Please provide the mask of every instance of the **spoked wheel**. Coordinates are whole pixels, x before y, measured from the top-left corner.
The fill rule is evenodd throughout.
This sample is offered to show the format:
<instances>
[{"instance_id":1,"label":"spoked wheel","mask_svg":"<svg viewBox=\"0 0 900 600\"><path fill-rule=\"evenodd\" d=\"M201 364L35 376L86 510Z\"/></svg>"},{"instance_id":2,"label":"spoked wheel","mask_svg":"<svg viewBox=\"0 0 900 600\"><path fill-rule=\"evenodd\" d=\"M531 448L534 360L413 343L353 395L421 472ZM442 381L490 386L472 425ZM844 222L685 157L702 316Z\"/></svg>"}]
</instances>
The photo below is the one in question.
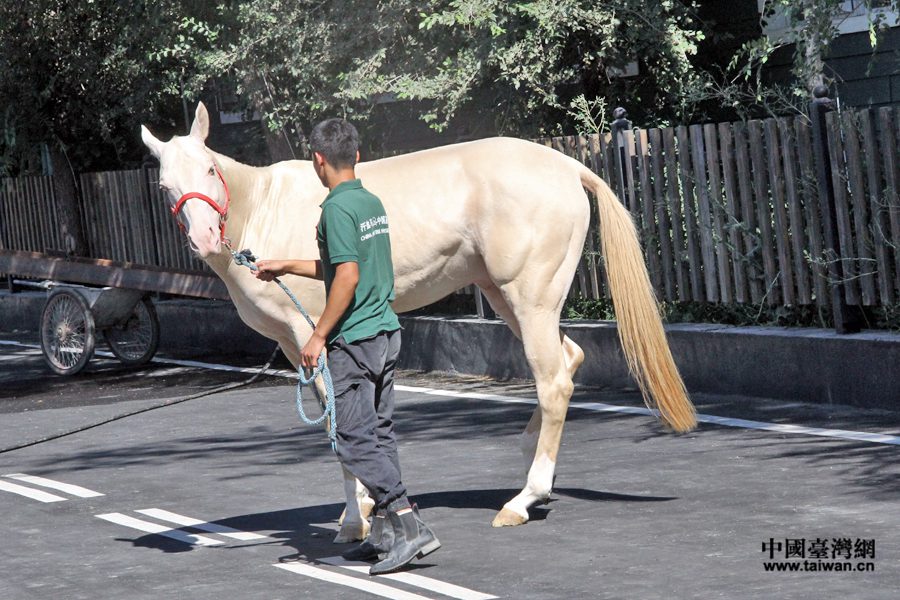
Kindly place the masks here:
<instances>
[{"instance_id":1,"label":"spoked wheel","mask_svg":"<svg viewBox=\"0 0 900 600\"><path fill-rule=\"evenodd\" d=\"M61 375L72 375L82 370L92 356L95 348L94 319L84 298L78 293L59 289L51 294L42 312L41 327L41 348L47 363L54 372Z\"/></svg>"},{"instance_id":2,"label":"spoked wheel","mask_svg":"<svg viewBox=\"0 0 900 600\"><path fill-rule=\"evenodd\" d=\"M144 298L135 305L132 313L124 322L103 330L104 336L114 355L126 365L134 366L141 365L147 362L154 356L159 344L159 320L154 306L150 298Z\"/></svg>"}]
</instances>

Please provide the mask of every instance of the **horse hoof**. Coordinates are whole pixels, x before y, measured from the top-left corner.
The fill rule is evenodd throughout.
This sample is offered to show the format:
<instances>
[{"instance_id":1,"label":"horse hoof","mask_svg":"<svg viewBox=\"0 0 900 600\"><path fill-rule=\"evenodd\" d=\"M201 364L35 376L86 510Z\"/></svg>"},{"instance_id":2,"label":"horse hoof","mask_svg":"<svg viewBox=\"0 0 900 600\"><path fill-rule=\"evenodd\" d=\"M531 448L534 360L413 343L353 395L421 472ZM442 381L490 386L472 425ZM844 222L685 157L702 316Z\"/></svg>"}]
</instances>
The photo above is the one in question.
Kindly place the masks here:
<instances>
[{"instance_id":1,"label":"horse hoof","mask_svg":"<svg viewBox=\"0 0 900 600\"><path fill-rule=\"evenodd\" d=\"M503 527L516 526L524 524L528 521L528 518L521 515L507 508L503 508L495 517L492 523L492 527L498 528L499 527Z\"/></svg>"},{"instance_id":2,"label":"horse hoof","mask_svg":"<svg viewBox=\"0 0 900 600\"><path fill-rule=\"evenodd\" d=\"M333 542L337 544L342 544L360 541L364 540L368 535L370 527L368 521L363 521L358 523L344 522L341 527Z\"/></svg>"}]
</instances>

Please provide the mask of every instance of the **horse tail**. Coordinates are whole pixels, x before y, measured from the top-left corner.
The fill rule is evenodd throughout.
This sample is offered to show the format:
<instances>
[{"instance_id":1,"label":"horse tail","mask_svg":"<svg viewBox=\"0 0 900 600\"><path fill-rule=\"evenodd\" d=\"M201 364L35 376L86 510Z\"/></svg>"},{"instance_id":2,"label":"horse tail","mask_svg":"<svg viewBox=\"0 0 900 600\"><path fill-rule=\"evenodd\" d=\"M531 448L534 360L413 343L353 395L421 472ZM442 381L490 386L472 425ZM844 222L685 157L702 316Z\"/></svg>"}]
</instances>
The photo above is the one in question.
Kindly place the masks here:
<instances>
[{"instance_id":1,"label":"horse tail","mask_svg":"<svg viewBox=\"0 0 900 600\"><path fill-rule=\"evenodd\" d=\"M629 370L639 385L645 402L650 409L657 409L664 423L679 432L688 432L697 426L696 413L674 361L663 328L659 305L654 294L632 217L605 181L585 167L581 172L581 184L594 194L598 204L601 246L617 320L617 329Z\"/></svg>"}]
</instances>

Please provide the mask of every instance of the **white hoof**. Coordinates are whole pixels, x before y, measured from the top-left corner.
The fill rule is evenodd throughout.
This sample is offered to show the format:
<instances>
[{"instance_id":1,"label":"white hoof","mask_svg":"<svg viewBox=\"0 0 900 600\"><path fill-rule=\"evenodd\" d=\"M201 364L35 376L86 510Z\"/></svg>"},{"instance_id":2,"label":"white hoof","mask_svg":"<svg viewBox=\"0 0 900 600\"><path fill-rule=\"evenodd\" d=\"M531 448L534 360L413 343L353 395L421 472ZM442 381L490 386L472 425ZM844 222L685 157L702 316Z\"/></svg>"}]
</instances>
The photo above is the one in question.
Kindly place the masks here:
<instances>
[{"instance_id":1,"label":"white hoof","mask_svg":"<svg viewBox=\"0 0 900 600\"><path fill-rule=\"evenodd\" d=\"M492 527L496 528L503 527L519 526L525 524L528 520L527 512L525 516L507 507L504 507L495 517L492 523Z\"/></svg>"},{"instance_id":2,"label":"white hoof","mask_svg":"<svg viewBox=\"0 0 900 600\"><path fill-rule=\"evenodd\" d=\"M333 542L343 544L364 540L367 536L370 528L368 521L355 522L344 521L339 531Z\"/></svg>"}]
</instances>

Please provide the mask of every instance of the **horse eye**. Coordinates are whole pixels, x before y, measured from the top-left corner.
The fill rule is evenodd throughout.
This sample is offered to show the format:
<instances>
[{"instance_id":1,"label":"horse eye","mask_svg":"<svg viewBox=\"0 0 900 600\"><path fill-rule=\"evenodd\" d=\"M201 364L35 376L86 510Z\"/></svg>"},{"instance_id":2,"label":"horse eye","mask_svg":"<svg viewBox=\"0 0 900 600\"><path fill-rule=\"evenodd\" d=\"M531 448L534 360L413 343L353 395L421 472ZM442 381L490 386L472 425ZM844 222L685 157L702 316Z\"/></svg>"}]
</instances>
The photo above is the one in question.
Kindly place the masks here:
<instances>
[{"instance_id":1,"label":"horse eye","mask_svg":"<svg viewBox=\"0 0 900 600\"><path fill-rule=\"evenodd\" d=\"M208 172L208 175L212 176L215 175L215 167L213 166L211 166Z\"/></svg>"}]
</instances>

